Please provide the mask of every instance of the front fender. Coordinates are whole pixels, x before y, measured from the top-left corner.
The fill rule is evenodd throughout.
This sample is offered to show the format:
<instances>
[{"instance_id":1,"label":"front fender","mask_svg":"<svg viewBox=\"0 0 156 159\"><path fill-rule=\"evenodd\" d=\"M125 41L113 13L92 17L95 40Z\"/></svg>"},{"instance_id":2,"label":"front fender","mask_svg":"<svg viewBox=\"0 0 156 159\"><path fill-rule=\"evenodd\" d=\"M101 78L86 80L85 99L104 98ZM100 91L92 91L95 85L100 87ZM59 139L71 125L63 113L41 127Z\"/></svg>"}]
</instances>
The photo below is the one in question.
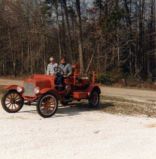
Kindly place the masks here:
<instances>
[{"instance_id":1,"label":"front fender","mask_svg":"<svg viewBox=\"0 0 156 159\"><path fill-rule=\"evenodd\" d=\"M50 88L43 88L45 89L41 89L40 92L41 95L48 93L52 93L57 97L58 97L58 93L54 90Z\"/></svg>"},{"instance_id":2,"label":"front fender","mask_svg":"<svg viewBox=\"0 0 156 159\"><path fill-rule=\"evenodd\" d=\"M9 86L4 86L4 89L8 91L13 90L17 90L18 85L7 85Z\"/></svg>"}]
</instances>

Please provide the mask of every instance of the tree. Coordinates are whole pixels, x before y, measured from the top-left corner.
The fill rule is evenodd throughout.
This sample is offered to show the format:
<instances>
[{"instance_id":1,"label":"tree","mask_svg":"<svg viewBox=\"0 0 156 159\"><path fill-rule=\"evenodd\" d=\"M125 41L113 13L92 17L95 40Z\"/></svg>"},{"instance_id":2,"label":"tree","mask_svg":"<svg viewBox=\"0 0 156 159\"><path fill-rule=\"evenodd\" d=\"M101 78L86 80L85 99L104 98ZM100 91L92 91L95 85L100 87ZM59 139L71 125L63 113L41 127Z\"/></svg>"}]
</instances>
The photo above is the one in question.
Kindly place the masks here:
<instances>
[{"instance_id":1,"label":"tree","mask_svg":"<svg viewBox=\"0 0 156 159\"><path fill-rule=\"evenodd\" d=\"M133 0L94 0L92 5L86 3L79 0L34 0L22 0L13 1L9 0L2 0L0 4L0 74L7 75L27 74L40 73L44 73L49 57L54 56L58 62L62 55L66 55L70 63L74 63L76 62L80 64L81 74L94 70L98 73L104 75L117 73L124 77L132 76L140 80L154 80L156 76L156 45L155 10L155 0L148 1L144 0L135 1Z\"/></svg>"},{"instance_id":2,"label":"tree","mask_svg":"<svg viewBox=\"0 0 156 159\"><path fill-rule=\"evenodd\" d=\"M83 50L82 35L82 28L81 13L80 4L80 0L76 0L76 7L77 15L78 29L78 43L79 53L80 67L80 73L83 74L84 72L84 67L83 54Z\"/></svg>"}]
</instances>

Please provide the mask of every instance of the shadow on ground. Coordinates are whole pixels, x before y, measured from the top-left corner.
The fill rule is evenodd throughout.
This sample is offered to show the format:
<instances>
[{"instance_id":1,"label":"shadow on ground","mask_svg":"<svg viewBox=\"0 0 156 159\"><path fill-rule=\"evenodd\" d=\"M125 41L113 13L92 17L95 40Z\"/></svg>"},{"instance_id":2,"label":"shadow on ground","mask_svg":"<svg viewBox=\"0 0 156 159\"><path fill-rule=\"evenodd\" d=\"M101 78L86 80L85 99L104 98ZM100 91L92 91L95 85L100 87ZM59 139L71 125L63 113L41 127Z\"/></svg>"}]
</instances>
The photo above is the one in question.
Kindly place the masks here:
<instances>
[{"instance_id":1,"label":"shadow on ground","mask_svg":"<svg viewBox=\"0 0 156 159\"><path fill-rule=\"evenodd\" d=\"M81 113L86 112L91 112L98 111L107 113L111 114L124 115L133 116L144 115L148 117L156 117L156 105L140 105L132 103L122 102L119 103L115 101L102 101L99 108L90 108L87 102L78 102L72 103L67 106L59 106L58 110L54 116L52 117L55 118L59 117L72 116L81 115ZM22 113L38 115L36 110L36 106L25 106L26 108L21 110L19 113L19 114L23 114Z\"/></svg>"},{"instance_id":2,"label":"shadow on ground","mask_svg":"<svg viewBox=\"0 0 156 159\"><path fill-rule=\"evenodd\" d=\"M101 103L99 108L95 108L89 107L89 106L88 104L84 102L85 103L71 103L70 105L63 107L59 107L59 108L56 115L58 117L65 116L63 115L73 116L81 114L82 112L97 111L101 111L99 110L106 108L115 106L111 103Z\"/></svg>"},{"instance_id":3,"label":"shadow on ground","mask_svg":"<svg viewBox=\"0 0 156 159\"><path fill-rule=\"evenodd\" d=\"M87 103L83 102L79 103L72 103L66 106L59 106L59 107L54 117L59 117L70 116L74 116L79 115L84 112L95 111L100 111L106 108L112 107L114 106L113 104L109 102L101 103L99 108L95 108L89 107L89 105ZM26 113L37 114L36 107L37 106L26 106L28 105L24 106L27 107L27 110L22 110L18 113L22 114L20 113Z\"/></svg>"}]
</instances>

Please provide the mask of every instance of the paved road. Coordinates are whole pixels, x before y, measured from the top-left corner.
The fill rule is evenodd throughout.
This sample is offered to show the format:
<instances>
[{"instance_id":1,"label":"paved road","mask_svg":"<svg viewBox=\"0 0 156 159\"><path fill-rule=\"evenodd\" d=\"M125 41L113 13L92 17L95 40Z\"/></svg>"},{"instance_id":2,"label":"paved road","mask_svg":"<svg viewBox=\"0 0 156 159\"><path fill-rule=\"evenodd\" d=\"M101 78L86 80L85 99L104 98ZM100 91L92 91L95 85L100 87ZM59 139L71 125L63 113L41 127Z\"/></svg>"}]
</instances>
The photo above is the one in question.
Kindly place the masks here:
<instances>
[{"instance_id":1,"label":"paved road","mask_svg":"<svg viewBox=\"0 0 156 159\"><path fill-rule=\"evenodd\" d=\"M100 158L109 159L153 159L155 155L156 151L156 119L141 117L133 117L119 116L103 113L99 111L91 111L84 107L76 107L72 107L60 108L58 112L54 117L47 119L43 119L36 114L35 107L25 107L20 113L16 114L8 114L0 109L0 158L5 159L16 159L20 158L25 159L35 159L33 158L42 159L86 159L102 159Z\"/></svg>"},{"instance_id":2,"label":"paved road","mask_svg":"<svg viewBox=\"0 0 156 159\"><path fill-rule=\"evenodd\" d=\"M102 95L113 97L122 98L126 98L124 99L131 100L140 102L151 103L155 103L156 105L156 91L147 90L135 89L120 88L108 87L101 87L102 93Z\"/></svg>"}]
</instances>

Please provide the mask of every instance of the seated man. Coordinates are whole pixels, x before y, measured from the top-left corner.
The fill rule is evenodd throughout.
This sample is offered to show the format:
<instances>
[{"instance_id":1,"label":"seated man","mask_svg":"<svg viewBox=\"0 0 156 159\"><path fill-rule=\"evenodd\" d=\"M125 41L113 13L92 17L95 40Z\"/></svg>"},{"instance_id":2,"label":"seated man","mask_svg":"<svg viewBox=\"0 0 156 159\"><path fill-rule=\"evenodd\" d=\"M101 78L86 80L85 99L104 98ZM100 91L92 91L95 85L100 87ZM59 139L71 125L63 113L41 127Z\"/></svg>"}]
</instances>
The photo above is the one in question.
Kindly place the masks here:
<instances>
[{"instance_id":1,"label":"seated man","mask_svg":"<svg viewBox=\"0 0 156 159\"><path fill-rule=\"evenodd\" d=\"M72 75L72 66L70 64L66 62L66 58L64 57L62 57L60 63L59 67L64 71L64 78L67 78ZM67 80L66 83L66 88L65 86L66 92L66 98L70 98L71 88L70 82Z\"/></svg>"},{"instance_id":2,"label":"seated man","mask_svg":"<svg viewBox=\"0 0 156 159\"><path fill-rule=\"evenodd\" d=\"M56 63L54 58L52 57L50 57L49 61L50 59L50 62L47 67L47 71L46 74L49 75L54 75L55 74L54 69L54 68L58 66L58 64Z\"/></svg>"},{"instance_id":3,"label":"seated man","mask_svg":"<svg viewBox=\"0 0 156 159\"><path fill-rule=\"evenodd\" d=\"M64 57L62 57L61 60L59 67L64 71L64 75L65 77L69 77L72 73L72 66L68 63L66 62L66 58Z\"/></svg>"}]
</instances>

